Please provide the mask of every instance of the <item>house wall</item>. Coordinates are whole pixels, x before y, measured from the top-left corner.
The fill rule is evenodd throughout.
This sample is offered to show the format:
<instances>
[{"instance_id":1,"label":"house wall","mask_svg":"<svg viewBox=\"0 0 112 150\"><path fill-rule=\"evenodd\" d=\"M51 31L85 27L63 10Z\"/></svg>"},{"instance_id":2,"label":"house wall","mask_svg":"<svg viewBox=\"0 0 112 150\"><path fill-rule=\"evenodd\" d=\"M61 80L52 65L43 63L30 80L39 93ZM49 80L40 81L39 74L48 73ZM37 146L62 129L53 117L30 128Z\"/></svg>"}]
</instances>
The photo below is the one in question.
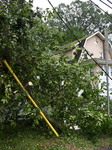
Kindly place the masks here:
<instances>
[{"instance_id":1,"label":"house wall","mask_svg":"<svg viewBox=\"0 0 112 150\"><path fill-rule=\"evenodd\" d=\"M95 75L96 74L101 72L101 75L99 77L100 81L99 86L99 88L101 88L101 84L104 83L105 83L105 86L107 81L106 80L106 76L104 72L103 72L99 66L95 65L94 70ZM109 83L109 95L112 100L112 81L109 77L108 79ZM112 64L108 66L109 75L112 79ZM101 65L100 63L100 65L106 72L106 69L105 64ZM103 95L107 96L107 92L105 89L103 94L102 92L102 96Z\"/></svg>"},{"instance_id":2,"label":"house wall","mask_svg":"<svg viewBox=\"0 0 112 150\"><path fill-rule=\"evenodd\" d=\"M104 44L104 40L102 40L99 36L95 35L90 38L87 38L84 45L84 49L85 47L91 55L92 53L92 56L93 58L105 59L105 53ZM73 58L74 60L74 52L76 51L74 48L73 50L69 50L65 52L67 56L70 56L72 60ZM108 56L108 60L112 60L112 56L111 58L112 53L111 55L109 50ZM86 54L86 52L85 52L81 53L80 59L83 58L84 58L84 53ZM90 58L88 55L87 57L90 59ZM110 45L109 48L110 50ZM102 58L101 57L102 54Z\"/></svg>"},{"instance_id":3,"label":"house wall","mask_svg":"<svg viewBox=\"0 0 112 150\"><path fill-rule=\"evenodd\" d=\"M85 42L84 46L88 51L89 52L94 55L91 56L94 58L101 58L101 54L102 55L102 59L105 59L105 54L104 45L104 41L96 35L90 38L87 38ZM108 55L108 60L111 60L111 57L109 52Z\"/></svg>"},{"instance_id":4,"label":"house wall","mask_svg":"<svg viewBox=\"0 0 112 150\"><path fill-rule=\"evenodd\" d=\"M87 38L86 38L84 46L84 48L86 48L90 54L93 54L92 57L93 58L95 59L96 57L96 60L103 69L105 70L105 56L104 41L104 37L100 36L102 35L98 36L98 34L94 35L93 35ZM110 45L109 44L108 59L110 61L109 66L109 75L112 79L112 50ZM99 87L101 87L101 84L103 82L107 83L106 82L106 76L104 72L103 71L103 75L100 75L99 78L101 79L101 83L100 82ZM65 52L68 56L71 56L71 59L73 59L74 57L75 48L74 50L70 50ZM98 72L102 72L102 71L99 66L98 66L95 64L94 70L93 68L95 75ZM112 93L112 80L109 79L109 93ZM86 53L85 51L82 51L81 55L79 59L79 61L82 57L83 59ZM102 94L106 96L107 92L105 89L105 92ZM112 99L112 94L110 94L110 98ZM87 55L88 59L92 59L88 56ZM101 57L102 55L102 59Z\"/></svg>"},{"instance_id":5,"label":"house wall","mask_svg":"<svg viewBox=\"0 0 112 150\"><path fill-rule=\"evenodd\" d=\"M74 50L70 50L65 52L67 56L70 56L72 60L73 58L74 60L74 54L75 50L73 49Z\"/></svg>"}]
</instances>

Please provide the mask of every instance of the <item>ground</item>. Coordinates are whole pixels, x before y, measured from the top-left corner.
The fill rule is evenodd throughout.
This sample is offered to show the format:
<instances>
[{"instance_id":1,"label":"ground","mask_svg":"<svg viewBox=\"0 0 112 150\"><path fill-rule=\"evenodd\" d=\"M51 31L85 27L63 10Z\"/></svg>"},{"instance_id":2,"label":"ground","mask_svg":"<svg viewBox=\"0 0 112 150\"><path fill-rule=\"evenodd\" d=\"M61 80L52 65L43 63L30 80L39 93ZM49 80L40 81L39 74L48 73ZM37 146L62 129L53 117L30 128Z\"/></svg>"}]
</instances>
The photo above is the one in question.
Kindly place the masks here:
<instances>
[{"instance_id":1,"label":"ground","mask_svg":"<svg viewBox=\"0 0 112 150\"><path fill-rule=\"evenodd\" d=\"M9 128L3 131L0 131L0 150L112 150L112 137L107 136L105 135L95 139L96 140L89 140L86 136L82 136L76 133L73 134L68 136L66 135L60 135L58 138L50 132L46 131L46 132L41 130L40 128L38 131L38 127L36 128L22 128L17 129Z\"/></svg>"}]
</instances>

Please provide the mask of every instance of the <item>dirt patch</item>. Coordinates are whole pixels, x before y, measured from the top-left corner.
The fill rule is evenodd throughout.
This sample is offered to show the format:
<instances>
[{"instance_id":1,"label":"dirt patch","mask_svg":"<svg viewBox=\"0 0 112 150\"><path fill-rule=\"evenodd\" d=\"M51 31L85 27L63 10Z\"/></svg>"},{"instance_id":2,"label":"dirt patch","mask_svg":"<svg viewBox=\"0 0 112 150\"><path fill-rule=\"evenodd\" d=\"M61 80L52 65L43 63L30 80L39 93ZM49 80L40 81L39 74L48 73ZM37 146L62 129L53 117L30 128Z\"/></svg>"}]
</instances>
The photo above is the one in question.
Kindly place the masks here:
<instances>
[{"instance_id":1,"label":"dirt patch","mask_svg":"<svg viewBox=\"0 0 112 150\"><path fill-rule=\"evenodd\" d=\"M70 144L68 144L67 146L66 144L66 149L69 150L80 150L78 148L74 147Z\"/></svg>"},{"instance_id":2,"label":"dirt patch","mask_svg":"<svg viewBox=\"0 0 112 150\"><path fill-rule=\"evenodd\" d=\"M104 146L106 147L102 146L97 149L98 150L112 150L112 145L108 145L110 146Z\"/></svg>"}]
</instances>

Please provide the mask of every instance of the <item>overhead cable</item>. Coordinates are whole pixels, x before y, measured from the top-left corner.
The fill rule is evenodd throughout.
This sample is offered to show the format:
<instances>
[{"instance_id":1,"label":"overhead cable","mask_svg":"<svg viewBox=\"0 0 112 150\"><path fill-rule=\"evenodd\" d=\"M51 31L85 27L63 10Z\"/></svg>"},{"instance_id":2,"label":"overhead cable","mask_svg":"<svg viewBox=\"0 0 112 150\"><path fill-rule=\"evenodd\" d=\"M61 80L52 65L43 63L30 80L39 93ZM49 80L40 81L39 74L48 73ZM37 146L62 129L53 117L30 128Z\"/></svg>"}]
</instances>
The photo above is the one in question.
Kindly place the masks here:
<instances>
[{"instance_id":1,"label":"overhead cable","mask_svg":"<svg viewBox=\"0 0 112 150\"><path fill-rule=\"evenodd\" d=\"M49 3L53 9L57 14L58 16L64 24L72 34L72 35L78 42L81 47L84 48L84 49L89 57L93 60L96 65L97 63L97 67L98 65L104 73L112 80L112 79L109 75L100 65L89 53L84 47L82 43L81 42L73 32L71 29L63 19L59 13L57 12L55 8L50 1L51 0L48 0Z\"/></svg>"},{"instance_id":2,"label":"overhead cable","mask_svg":"<svg viewBox=\"0 0 112 150\"><path fill-rule=\"evenodd\" d=\"M112 16L105 11L95 3L91 0L90 0L92 4L93 3L95 5L107 15L110 17L110 21L112 22Z\"/></svg>"},{"instance_id":3,"label":"overhead cable","mask_svg":"<svg viewBox=\"0 0 112 150\"><path fill-rule=\"evenodd\" d=\"M101 0L98 0L101 2L105 5L111 9L112 9L112 7L107 4Z\"/></svg>"},{"instance_id":4,"label":"overhead cable","mask_svg":"<svg viewBox=\"0 0 112 150\"><path fill-rule=\"evenodd\" d=\"M111 5L112 3L110 0L107 0Z\"/></svg>"}]
</instances>

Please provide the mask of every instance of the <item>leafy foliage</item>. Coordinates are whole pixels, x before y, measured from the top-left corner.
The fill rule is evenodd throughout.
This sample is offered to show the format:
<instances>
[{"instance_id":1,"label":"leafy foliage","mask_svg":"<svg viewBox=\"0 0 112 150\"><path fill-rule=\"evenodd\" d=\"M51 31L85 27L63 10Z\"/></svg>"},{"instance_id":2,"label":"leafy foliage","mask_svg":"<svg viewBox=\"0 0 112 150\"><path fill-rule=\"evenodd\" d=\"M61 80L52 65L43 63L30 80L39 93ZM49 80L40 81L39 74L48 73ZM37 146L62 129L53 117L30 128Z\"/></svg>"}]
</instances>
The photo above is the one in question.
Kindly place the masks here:
<instances>
[{"instance_id":1,"label":"leafy foliage","mask_svg":"<svg viewBox=\"0 0 112 150\"><path fill-rule=\"evenodd\" d=\"M87 64L86 66L84 62L80 63L80 64L74 61L72 62L68 62L69 58L62 54L54 55L54 50L56 50L59 45L63 43L63 38L65 35L60 30L48 25L45 21L46 17L49 21L49 17L54 17L47 15L51 12L44 13L39 12L35 13L31 10L32 4L31 2L22 1L14 1L10 0L9 2L5 1L1 1L0 10L0 27L0 48L1 59L5 58L8 62L24 86L54 126L65 132L66 130L69 131L70 126L79 125L84 131L90 126L90 132L92 132L92 127L88 124L88 120L92 117L93 122L100 127L105 126L107 127L107 122L108 117L104 113L106 112L106 108L101 106L104 102L104 97L100 96L100 91L97 86L93 86L98 80L98 76L92 76L91 78L89 71L92 66ZM46 127L41 116L39 114L37 109L33 107L27 98L25 93L23 92L10 74L4 64L0 69L0 114L1 118L0 119L2 123L9 123L13 126L15 126L19 119L26 120L31 120L31 125L33 121L33 126L41 126L44 130ZM103 124L103 115L105 120L106 124ZM79 96L80 91L83 91L82 95ZM80 32L77 32L81 37ZM86 128L82 125L86 125ZM76 28L80 31L78 27ZM79 5L79 2L76 3ZM94 129L96 134L95 128Z\"/></svg>"},{"instance_id":2,"label":"leafy foliage","mask_svg":"<svg viewBox=\"0 0 112 150\"><path fill-rule=\"evenodd\" d=\"M63 3L59 4L58 8L57 6L56 9L56 10L61 17L65 22L69 28L70 28L72 32L69 31L61 20L59 16L58 16L56 12L51 18L52 19L48 18L48 22L47 22L50 26L54 26L56 29L57 27L60 32L63 32L63 43L65 43L66 44L75 40L77 40L76 37L73 36L73 32L77 37L79 39L85 36L86 35L90 34L96 31L100 31L103 32L104 28L108 26L110 29L110 35L111 33L111 17L105 14L97 7L90 1L88 1L84 2L80 0L74 0L76 1L72 1L70 5L67 5Z\"/></svg>"}]
</instances>

